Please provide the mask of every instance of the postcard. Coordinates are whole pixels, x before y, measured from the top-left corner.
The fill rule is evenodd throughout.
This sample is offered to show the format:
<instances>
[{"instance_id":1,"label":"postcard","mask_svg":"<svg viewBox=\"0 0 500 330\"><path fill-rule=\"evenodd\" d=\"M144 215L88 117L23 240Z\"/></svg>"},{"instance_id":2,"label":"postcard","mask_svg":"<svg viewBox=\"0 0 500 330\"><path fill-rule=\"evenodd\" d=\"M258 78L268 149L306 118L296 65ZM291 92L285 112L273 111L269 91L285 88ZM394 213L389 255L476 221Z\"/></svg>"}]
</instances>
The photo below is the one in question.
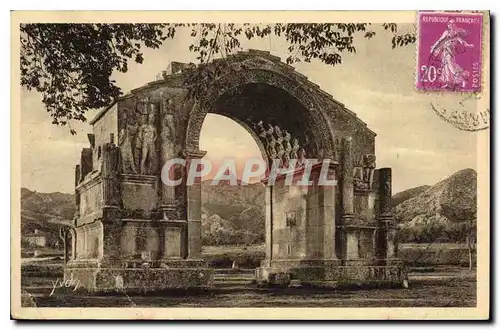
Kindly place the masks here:
<instances>
[{"instance_id":1,"label":"postcard","mask_svg":"<svg viewBox=\"0 0 500 330\"><path fill-rule=\"evenodd\" d=\"M66 11L12 11L12 124L11 314L14 319L270 319L281 320L304 319L340 320L349 319L466 319L489 320L490 260L490 152L490 15L483 11L420 11L270 12Z\"/></svg>"}]
</instances>

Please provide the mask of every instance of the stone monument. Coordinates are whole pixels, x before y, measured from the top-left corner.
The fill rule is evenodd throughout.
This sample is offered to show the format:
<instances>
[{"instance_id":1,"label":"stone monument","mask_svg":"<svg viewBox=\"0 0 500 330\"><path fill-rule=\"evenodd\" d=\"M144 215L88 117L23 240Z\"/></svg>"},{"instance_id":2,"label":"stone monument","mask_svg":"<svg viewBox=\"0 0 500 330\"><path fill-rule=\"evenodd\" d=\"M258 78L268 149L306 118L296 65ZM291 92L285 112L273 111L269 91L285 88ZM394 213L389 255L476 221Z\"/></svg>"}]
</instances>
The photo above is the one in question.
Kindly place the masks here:
<instances>
[{"instance_id":1,"label":"stone monument","mask_svg":"<svg viewBox=\"0 0 500 330\"><path fill-rule=\"evenodd\" d=\"M165 185L161 179L162 166L171 158L181 158L187 161L202 158L206 153L198 147L202 123L207 113L225 115L237 121L254 137L265 160L279 159L283 165L274 185L266 186L266 258L256 272L258 283L282 284L294 279L305 285L369 284L402 284L406 277L405 270L397 256L396 229L391 211L391 169L375 167L375 134L350 110L278 58L262 51L251 50L228 56L225 71L216 76L203 94L193 98L186 83L194 73L205 68L175 62L175 69L161 71L156 80L130 92L102 111L91 122L94 131L89 135L89 147L82 150L81 159L75 170L75 196L77 207L71 235L72 254L65 267L65 276L77 279L86 289L95 291L124 290L151 290L171 288L198 288L212 286L213 270L208 268L201 254L201 184L186 185L186 167L174 165L168 176L180 182L177 186ZM334 186L317 186L320 165L311 167L312 186L288 186L283 183L289 170L298 175L306 169L307 159L329 160L328 176L339 183Z\"/></svg>"}]
</instances>

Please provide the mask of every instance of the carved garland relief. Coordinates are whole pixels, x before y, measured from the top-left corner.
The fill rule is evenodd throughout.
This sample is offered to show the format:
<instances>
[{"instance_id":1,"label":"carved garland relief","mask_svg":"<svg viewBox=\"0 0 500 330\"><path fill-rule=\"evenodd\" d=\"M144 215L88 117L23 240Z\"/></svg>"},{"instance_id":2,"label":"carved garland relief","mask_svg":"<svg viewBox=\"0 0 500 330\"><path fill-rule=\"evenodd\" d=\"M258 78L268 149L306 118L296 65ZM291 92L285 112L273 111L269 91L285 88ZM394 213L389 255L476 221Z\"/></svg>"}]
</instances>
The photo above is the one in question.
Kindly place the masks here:
<instances>
[{"instance_id":1,"label":"carved garland relief","mask_svg":"<svg viewBox=\"0 0 500 330\"><path fill-rule=\"evenodd\" d=\"M259 136L264 143L266 149L267 155L269 159L276 159L280 160L281 164L280 168L288 168L291 160L297 160L297 166L302 166L305 164L306 154L305 149L299 145L299 141L298 138L293 138L286 129L281 129L278 125L274 126L268 123L266 129L262 121L261 121L255 125L254 129L258 132Z\"/></svg>"}]
</instances>

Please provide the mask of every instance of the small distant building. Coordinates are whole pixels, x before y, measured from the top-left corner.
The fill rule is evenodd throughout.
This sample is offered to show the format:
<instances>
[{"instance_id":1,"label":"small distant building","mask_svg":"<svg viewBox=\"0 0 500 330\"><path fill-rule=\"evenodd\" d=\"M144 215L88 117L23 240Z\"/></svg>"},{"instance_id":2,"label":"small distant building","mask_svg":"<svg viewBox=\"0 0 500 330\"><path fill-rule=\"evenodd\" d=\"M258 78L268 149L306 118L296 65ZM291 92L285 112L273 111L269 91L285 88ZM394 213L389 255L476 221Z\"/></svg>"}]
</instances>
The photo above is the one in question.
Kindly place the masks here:
<instances>
[{"instance_id":1,"label":"small distant building","mask_svg":"<svg viewBox=\"0 0 500 330\"><path fill-rule=\"evenodd\" d=\"M41 232L37 229L35 229L33 233L28 234L24 236L24 239L28 244L41 247L45 247L47 243L46 233Z\"/></svg>"}]
</instances>

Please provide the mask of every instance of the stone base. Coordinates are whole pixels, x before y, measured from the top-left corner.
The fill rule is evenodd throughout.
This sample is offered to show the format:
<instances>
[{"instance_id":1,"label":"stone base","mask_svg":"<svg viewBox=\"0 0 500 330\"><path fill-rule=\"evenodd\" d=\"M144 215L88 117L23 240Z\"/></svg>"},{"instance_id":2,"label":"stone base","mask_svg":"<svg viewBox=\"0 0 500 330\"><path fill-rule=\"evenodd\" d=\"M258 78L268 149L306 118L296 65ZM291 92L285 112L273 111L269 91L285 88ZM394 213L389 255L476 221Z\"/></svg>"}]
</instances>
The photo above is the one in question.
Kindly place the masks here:
<instances>
[{"instance_id":1,"label":"stone base","mask_svg":"<svg viewBox=\"0 0 500 330\"><path fill-rule=\"evenodd\" d=\"M327 287L334 287L355 285L356 286L370 286L374 285L391 286L404 286L408 279L408 275L406 270L401 263L392 262L382 266L378 261L376 265L370 265L365 262L354 263L341 265L341 260L320 260L316 261L308 260L300 261L292 260L288 261L280 260L276 262L263 261L262 267L256 269L257 284L268 284L274 286L284 286L292 280L296 280L300 281L301 285Z\"/></svg>"},{"instance_id":2,"label":"stone base","mask_svg":"<svg viewBox=\"0 0 500 330\"><path fill-rule=\"evenodd\" d=\"M73 283L78 283L79 286L91 292L145 292L158 290L177 289L201 289L209 287L213 285L213 269L205 268L102 268L104 267L86 268L81 267L75 268L66 267L64 275L66 279L73 279Z\"/></svg>"}]
</instances>

